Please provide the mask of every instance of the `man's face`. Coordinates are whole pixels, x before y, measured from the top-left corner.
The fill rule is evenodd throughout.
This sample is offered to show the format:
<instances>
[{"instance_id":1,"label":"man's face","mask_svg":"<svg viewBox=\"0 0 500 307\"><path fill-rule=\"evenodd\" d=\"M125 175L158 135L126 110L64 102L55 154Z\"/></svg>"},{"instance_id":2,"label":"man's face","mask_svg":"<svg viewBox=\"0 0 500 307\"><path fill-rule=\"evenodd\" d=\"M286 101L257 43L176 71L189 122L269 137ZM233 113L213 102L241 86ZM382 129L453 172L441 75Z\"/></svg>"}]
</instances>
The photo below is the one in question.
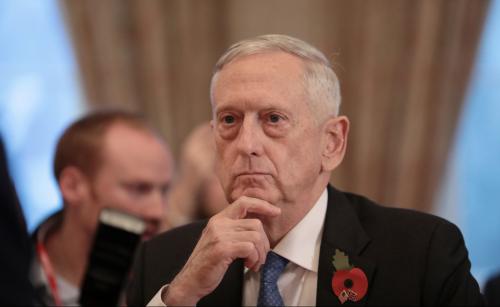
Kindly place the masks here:
<instances>
[{"instance_id":1,"label":"man's face","mask_svg":"<svg viewBox=\"0 0 500 307\"><path fill-rule=\"evenodd\" d=\"M293 202L297 197L313 187L321 171L321 130L311 111L303 85L303 62L299 59L282 51L246 56L235 60L224 67L217 75L212 91L213 123L217 151L216 164L217 173L228 198L231 202L242 196L256 197L277 205L284 201Z\"/></svg>"},{"instance_id":2,"label":"man's face","mask_svg":"<svg viewBox=\"0 0 500 307\"><path fill-rule=\"evenodd\" d=\"M155 136L139 130L131 128L123 124L118 123L111 126L104 136L103 160L100 168L91 182L91 206L94 210L91 219L97 220L98 212L105 207L115 208L141 218L148 224L144 237L149 238L157 232L164 213L166 202L166 195L172 174L172 164L170 154L164 145Z\"/></svg>"}]
</instances>

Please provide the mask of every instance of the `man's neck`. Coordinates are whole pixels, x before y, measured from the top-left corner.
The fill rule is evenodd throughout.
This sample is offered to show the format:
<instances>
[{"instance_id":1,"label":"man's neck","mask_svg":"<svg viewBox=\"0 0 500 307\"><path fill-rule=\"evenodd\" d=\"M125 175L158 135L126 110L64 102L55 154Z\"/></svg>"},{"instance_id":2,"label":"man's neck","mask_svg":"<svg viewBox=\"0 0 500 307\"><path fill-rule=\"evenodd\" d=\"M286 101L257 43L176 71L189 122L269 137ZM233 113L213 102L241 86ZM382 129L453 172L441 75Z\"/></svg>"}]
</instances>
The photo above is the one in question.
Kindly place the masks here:
<instances>
[{"instance_id":1,"label":"man's neck","mask_svg":"<svg viewBox=\"0 0 500 307\"><path fill-rule=\"evenodd\" d=\"M59 275L75 286L80 288L87 263L88 255L90 248L91 240L86 232L70 222L66 216L59 228L48 234L45 243L48 255L56 275Z\"/></svg>"},{"instance_id":2,"label":"man's neck","mask_svg":"<svg viewBox=\"0 0 500 307\"><path fill-rule=\"evenodd\" d=\"M292 202L283 202L280 206L282 213L277 219L267 221L263 220L264 226L269 239L271 248L274 248L286 234L302 220L312 208L320 197L327 185L320 183L307 192L303 193L296 199Z\"/></svg>"}]
</instances>

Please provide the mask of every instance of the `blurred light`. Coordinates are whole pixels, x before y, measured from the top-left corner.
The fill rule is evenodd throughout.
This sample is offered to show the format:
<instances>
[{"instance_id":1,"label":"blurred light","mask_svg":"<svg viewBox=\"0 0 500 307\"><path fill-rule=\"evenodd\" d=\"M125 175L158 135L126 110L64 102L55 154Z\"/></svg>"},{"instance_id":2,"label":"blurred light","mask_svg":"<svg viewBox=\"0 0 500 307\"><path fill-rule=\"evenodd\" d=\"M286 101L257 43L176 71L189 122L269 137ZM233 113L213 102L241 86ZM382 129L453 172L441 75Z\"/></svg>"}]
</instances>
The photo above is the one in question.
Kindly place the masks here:
<instances>
[{"instance_id":1,"label":"blurred light","mask_svg":"<svg viewBox=\"0 0 500 307\"><path fill-rule=\"evenodd\" d=\"M438 213L456 222L462 229L469 252L472 265L472 272L481 285L493 274L500 271L500 113L500 1L496 0L491 2L469 90L456 136L455 147L452 153L446 181L442 191L442 195L438 201Z\"/></svg>"},{"instance_id":2,"label":"blurred light","mask_svg":"<svg viewBox=\"0 0 500 307\"><path fill-rule=\"evenodd\" d=\"M11 171L24 211L29 229L32 230L44 217L62 205L52 173L52 158L57 138L67 124L82 112L76 67L59 10L57 0L10 0L0 2L0 130L7 148Z\"/></svg>"}]
</instances>

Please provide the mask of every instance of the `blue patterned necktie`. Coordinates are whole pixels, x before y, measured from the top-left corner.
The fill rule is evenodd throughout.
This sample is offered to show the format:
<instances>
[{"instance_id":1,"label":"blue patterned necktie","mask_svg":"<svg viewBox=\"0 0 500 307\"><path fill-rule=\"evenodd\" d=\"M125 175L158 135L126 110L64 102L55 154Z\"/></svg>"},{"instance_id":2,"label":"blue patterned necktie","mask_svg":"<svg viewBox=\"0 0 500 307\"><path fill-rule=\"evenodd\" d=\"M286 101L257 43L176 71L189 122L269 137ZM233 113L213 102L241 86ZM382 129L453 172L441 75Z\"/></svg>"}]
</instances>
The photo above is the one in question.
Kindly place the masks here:
<instances>
[{"instance_id":1,"label":"blue patterned necktie","mask_svg":"<svg viewBox=\"0 0 500 307\"><path fill-rule=\"evenodd\" d=\"M257 306L283 306L284 304L277 285L278 278L283 271L288 262L288 260L271 251L267 255L266 261L261 270L260 275L260 286L258 299Z\"/></svg>"}]
</instances>

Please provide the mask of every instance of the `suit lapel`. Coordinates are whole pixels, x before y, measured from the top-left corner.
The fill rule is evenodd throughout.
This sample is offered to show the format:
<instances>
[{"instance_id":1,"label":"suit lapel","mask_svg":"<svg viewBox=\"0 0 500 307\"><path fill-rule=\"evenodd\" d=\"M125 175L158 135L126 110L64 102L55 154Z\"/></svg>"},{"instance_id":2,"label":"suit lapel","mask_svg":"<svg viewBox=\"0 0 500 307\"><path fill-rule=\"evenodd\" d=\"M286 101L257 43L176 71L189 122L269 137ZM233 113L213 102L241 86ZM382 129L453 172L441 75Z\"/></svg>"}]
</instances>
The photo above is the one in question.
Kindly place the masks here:
<instances>
[{"instance_id":1,"label":"suit lapel","mask_svg":"<svg viewBox=\"0 0 500 307\"><path fill-rule=\"evenodd\" d=\"M375 263L361 256L362 251L366 247L370 240L361 225L357 215L354 209L344 194L336 190L332 187L328 185L328 205L326 214L320 253L318 273L317 296L317 305L341 305L340 301L337 296L333 293L332 286L332 278L335 271L332 263L333 255L335 255L335 250L338 249L346 253L349 258L350 264L360 269L366 274L368 281L368 291L362 300L357 302L347 301L344 305L354 305L361 306L365 304L370 294L370 287L372 278L375 271Z\"/></svg>"},{"instance_id":2,"label":"suit lapel","mask_svg":"<svg viewBox=\"0 0 500 307\"><path fill-rule=\"evenodd\" d=\"M238 259L233 262L229 267L221 282L217 288L210 294L201 299L198 304L200 306L225 306L223 305L232 306L242 306L243 280L244 268L242 259Z\"/></svg>"}]
</instances>

